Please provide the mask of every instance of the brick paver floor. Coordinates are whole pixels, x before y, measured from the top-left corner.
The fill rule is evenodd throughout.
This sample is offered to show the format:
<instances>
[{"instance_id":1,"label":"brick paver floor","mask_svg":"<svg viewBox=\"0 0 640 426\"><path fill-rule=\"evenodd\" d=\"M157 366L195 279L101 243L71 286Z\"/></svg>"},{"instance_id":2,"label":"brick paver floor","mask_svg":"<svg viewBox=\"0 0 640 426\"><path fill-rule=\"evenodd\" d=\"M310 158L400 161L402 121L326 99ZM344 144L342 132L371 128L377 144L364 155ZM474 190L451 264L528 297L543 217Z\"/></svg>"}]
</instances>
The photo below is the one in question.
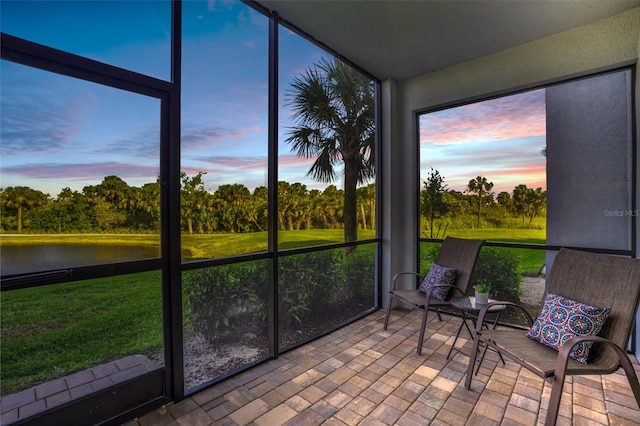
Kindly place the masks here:
<instances>
[{"instance_id":1,"label":"brick paver floor","mask_svg":"<svg viewBox=\"0 0 640 426\"><path fill-rule=\"evenodd\" d=\"M130 422L125 426L172 425L255 425L259 426L290 425L532 425L543 424L551 385L509 360L504 366L494 353L489 353L472 384L472 391L463 388L468 356L458 352L448 361L446 356L461 321L459 317L444 315L442 323L433 315L427 327L427 339L421 356L416 355L417 333L421 317L418 311L394 310L388 331L383 329L384 311L378 311L346 327L200 392L176 404L169 404ZM611 375L572 377L565 385L558 425L640 425L640 412L625 375L620 372ZM457 342L463 351L470 349L470 339L465 330ZM638 374L640 369L635 357L631 357Z\"/></svg>"},{"instance_id":2,"label":"brick paver floor","mask_svg":"<svg viewBox=\"0 0 640 426\"><path fill-rule=\"evenodd\" d=\"M115 384L120 383L147 372L159 368L149 359L143 355L132 355L114 361L99 365L89 369L61 378L0 398L0 424L4 425L16 422L38 413Z\"/></svg>"}]
</instances>

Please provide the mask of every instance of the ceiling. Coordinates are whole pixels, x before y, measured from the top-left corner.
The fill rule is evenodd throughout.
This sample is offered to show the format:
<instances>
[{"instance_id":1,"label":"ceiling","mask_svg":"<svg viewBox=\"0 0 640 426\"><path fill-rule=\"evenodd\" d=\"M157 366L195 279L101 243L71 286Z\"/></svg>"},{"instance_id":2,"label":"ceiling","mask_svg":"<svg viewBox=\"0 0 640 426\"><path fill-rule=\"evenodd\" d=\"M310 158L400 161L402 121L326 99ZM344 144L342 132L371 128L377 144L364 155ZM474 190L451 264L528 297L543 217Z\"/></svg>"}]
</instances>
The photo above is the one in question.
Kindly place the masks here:
<instances>
[{"instance_id":1,"label":"ceiling","mask_svg":"<svg viewBox=\"0 0 640 426\"><path fill-rule=\"evenodd\" d=\"M257 2L268 9L277 11L280 16L353 63L378 78L402 81L419 75L438 70L593 22L640 6L640 0L401 0L258 0Z\"/></svg>"}]
</instances>

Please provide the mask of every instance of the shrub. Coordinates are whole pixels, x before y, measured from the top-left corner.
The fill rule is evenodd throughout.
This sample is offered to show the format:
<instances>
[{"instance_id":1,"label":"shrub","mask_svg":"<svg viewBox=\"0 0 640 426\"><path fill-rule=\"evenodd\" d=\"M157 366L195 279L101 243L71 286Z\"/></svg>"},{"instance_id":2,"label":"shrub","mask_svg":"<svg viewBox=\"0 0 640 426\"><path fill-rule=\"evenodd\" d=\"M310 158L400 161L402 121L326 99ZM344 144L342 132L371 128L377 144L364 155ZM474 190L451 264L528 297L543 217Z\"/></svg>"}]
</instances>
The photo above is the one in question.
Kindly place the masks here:
<instances>
[{"instance_id":1,"label":"shrub","mask_svg":"<svg viewBox=\"0 0 640 426\"><path fill-rule=\"evenodd\" d=\"M279 261L279 281L280 285L278 290L279 302L279 319L281 325L288 326L297 323L302 324L305 318L314 311L320 311L336 302L337 291L342 284L333 251L326 250L292 256L282 257Z\"/></svg>"},{"instance_id":2,"label":"shrub","mask_svg":"<svg viewBox=\"0 0 640 426\"><path fill-rule=\"evenodd\" d=\"M490 287L490 297L495 299L519 302L519 297L521 293L521 288L522 278L520 270L520 260L517 254L508 249L495 248L491 247L482 247L472 276L471 287L485 281Z\"/></svg>"},{"instance_id":3,"label":"shrub","mask_svg":"<svg viewBox=\"0 0 640 426\"><path fill-rule=\"evenodd\" d=\"M183 283L183 293L186 309L189 315L193 329L201 334L210 342L225 334L229 330L231 325L230 320L232 309L250 297L250 292L245 282L241 282L231 273L231 268L226 266L203 269L186 274Z\"/></svg>"},{"instance_id":4,"label":"shrub","mask_svg":"<svg viewBox=\"0 0 640 426\"><path fill-rule=\"evenodd\" d=\"M268 288L268 279L267 262L263 260L232 264L224 266L228 275L232 276L234 281L241 284L248 292L248 297L246 301L247 308L251 310L253 323L264 324L266 327Z\"/></svg>"},{"instance_id":5,"label":"shrub","mask_svg":"<svg viewBox=\"0 0 640 426\"><path fill-rule=\"evenodd\" d=\"M359 248L346 255L343 249L318 251L279 258L278 314L280 326L285 328L306 323L312 325L323 317L333 318L340 303L348 298L358 298L369 297L373 303L375 271L374 251ZM222 337L228 337L239 321L253 321L256 326L266 325L267 312L268 280L267 261L251 261L199 270L185 273L183 281L184 308L194 331L203 335L209 342Z\"/></svg>"},{"instance_id":6,"label":"shrub","mask_svg":"<svg viewBox=\"0 0 640 426\"><path fill-rule=\"evenodd\" d=\"M346 289L347 297L352 297L358 299L370 298L373 304L373 299L375 287L376 266L375 259L375 247L358 247L356 250L345 256L343 261L345 269L346 281Z\"/></svg>"}]
</instances>

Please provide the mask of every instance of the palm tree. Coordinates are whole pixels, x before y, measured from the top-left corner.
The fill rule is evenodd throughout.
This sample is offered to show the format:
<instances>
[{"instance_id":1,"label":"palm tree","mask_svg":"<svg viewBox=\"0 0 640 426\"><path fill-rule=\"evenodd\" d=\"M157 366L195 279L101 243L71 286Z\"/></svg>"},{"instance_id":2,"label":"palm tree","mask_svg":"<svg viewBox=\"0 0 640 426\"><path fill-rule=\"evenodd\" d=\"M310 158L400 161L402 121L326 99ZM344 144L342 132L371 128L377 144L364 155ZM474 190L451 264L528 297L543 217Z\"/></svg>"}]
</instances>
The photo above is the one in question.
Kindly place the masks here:
<instances>
[{"instance_id":1,"label":"palm tree","mask_svg":"<svg viewBox=\"0 0 640 426\"><path fill-rule=\"evenodd\" d=\"M364 183L374 176L375 106L374 89L371 80L341 61L324 59L308 70L303 76L294 79L290 92L286 95L293 110L293 119L298 123L292 129L287 140L299 157L316 158L308 173L318 182L330 183L339 178L337 168L342 162L344 178L344 231L345 241L355 241L357 237L357 224L356 189L358 184Z\"/></svg>"},{"instance_id":2,"label":"palm tree","mask_svg":"<svg viewBox=\"0 0 640 426\"><path fill-rule=\"evenodd\" d=\"M480 228L481 218L481 210L483 201L483 197L489 194L494 185L493 182L488 182L486 177L477 176L476 178L469 181L468 186L468 192L477 194L478 198L478 207L477 224L477 228Z\"/></svg>"}]
</instances>

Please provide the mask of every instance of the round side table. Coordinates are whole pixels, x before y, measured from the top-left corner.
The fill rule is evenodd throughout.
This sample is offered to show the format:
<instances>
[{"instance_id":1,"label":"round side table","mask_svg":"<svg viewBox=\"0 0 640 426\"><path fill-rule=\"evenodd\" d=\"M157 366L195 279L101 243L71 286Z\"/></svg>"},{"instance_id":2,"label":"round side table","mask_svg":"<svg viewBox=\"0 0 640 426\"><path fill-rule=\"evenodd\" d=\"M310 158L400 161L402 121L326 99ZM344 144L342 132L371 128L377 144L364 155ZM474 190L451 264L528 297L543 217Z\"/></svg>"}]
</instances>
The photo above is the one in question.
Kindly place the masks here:
<instances>
[{"instance_id":1,"label":"round side table","mask_svg":"<svg viewBox=\"0 0 640 426\"><path fill-rule=\"evenodd\" d=\"M452 299L451 303L456 309L460 310L462 317L462 322L457 332L454 340L447 356L447 359L449 359L453 350L457 351L464 354L461 350L455 347L458 338L464 326L465 327L473 339L474 334L467 324L468 319L472 321L474 329L477 328L476 321L480 312L487 304L477 304L474 296L465 296ZM490 307L488 311L489 314L495 314L495 317L492 323L493 328L495 329L498 323L501 314L506 308L506 306L497 304ZM487 323L487 316L481 327L490 327ZM489 299L489 303L498 302L500 301L494 299ZM501 361L504 362L500 354Z\"/></svg>"}]
</instances>

